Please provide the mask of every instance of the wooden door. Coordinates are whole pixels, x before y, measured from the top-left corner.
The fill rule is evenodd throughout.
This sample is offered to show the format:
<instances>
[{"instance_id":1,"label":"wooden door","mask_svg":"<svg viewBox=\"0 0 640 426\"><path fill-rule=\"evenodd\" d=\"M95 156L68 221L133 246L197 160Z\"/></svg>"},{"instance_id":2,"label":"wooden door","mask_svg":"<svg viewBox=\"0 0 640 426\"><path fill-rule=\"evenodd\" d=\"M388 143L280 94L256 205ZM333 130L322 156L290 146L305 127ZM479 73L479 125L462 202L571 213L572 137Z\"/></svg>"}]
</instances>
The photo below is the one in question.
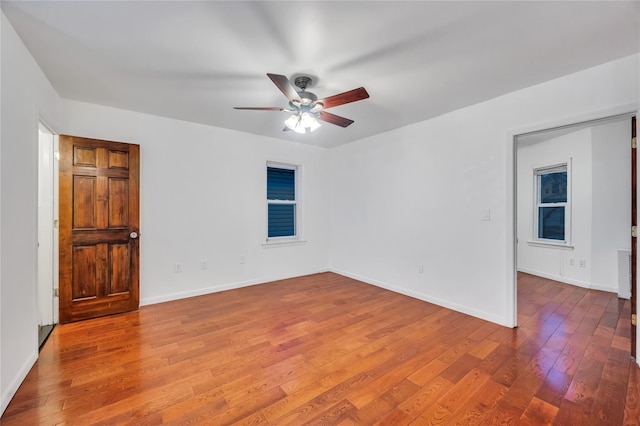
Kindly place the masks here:
<instances>
[{"instance_id":1,"label":"wooden door","mask_svg":"<svg viewBox=\"0 0 640 426\"><path fill-rule=\"evenodd\" d=\"M59 209L60 228L59 233L60 246L59 251L60 323L64 323L134 310L138 308L139 300L139 145L61 135L59 139L60 150Z\"/></svg>"},{"instance_id":2,"label":"wooden door","mask_svg":"<svg viewBox=\"0 0 640 426\"><path fill-rule=\"evenodd\" d=\"M636 358L636 326L635 324L637 316L637 258L637 238L632 235L631 250L632 257L631 262L631 296L630 300L632 317L631 334L631 355ZM636 117L634 116L631 121L632 129L632 152L631 157L632 181L631 185L632 189L632 210L631 214L632 218L632 227L637 227L637 150Z\"/></svg>"}]
</instances>

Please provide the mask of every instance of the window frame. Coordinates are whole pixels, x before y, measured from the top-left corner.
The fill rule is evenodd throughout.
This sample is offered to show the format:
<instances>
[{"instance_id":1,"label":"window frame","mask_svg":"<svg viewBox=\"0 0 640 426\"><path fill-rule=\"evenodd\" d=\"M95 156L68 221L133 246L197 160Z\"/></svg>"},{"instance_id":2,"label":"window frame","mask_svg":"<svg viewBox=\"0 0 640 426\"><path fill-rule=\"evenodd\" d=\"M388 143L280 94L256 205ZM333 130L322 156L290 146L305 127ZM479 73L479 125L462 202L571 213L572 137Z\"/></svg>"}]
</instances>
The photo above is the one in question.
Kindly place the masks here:
<instances>
[{"instance_id":1,"label":"window frame","mask_svg":"<svg viewBox=\"0 0 640 426\"><path fill-rule=\"evenodd\" d=\"M538 244L565 247L571 248L571 220L572 216L571 211L572 188L571 157L568 161L534 168L533 171L533 235L532 242ZM546 207L564 207L564 240L552 239L539 237L539 213L540 209ZM555 172L566 172L567 176L567 195L566 202L544 203L541 202L541 175Z\"/></svg>"},{"instance_id":2,"label":"window frame","mask_svg":"<svg viewBox=\"0 0 640 426\"><path fill-rule=\"evenodd\" d=\"M283 244L292 243L304 242L302 235L302 204L301 165L295 164L271 161L267 161L265 169L265 237L265 245ZM268 168L274 168L294 171L294 188L295 200L272 200L268 198ZM286 236L269 237L269 205L294 205L294 235Z\"/></svg>"}]
</instances>

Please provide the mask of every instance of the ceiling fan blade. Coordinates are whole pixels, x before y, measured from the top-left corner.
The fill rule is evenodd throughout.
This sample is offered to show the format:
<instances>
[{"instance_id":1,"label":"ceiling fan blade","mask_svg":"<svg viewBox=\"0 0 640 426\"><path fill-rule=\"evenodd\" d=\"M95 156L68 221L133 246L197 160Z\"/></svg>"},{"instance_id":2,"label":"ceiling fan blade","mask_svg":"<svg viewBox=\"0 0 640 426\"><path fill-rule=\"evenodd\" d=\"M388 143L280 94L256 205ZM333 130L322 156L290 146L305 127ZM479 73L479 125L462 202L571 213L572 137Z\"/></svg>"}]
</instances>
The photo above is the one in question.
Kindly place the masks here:
<instances>
[{"instance_id":1,"label":"ceiling fan blade","mask_svg":"<svg viewBox=\"0 0 640 426\"><path fill-rule=\"evenodd\" d=\"M343 127L346 127L355 122L354 121L334 114L329 113L325 111L322 111L317 118L320 120L336 125Z\"/></svg>"},{"instance_id":2,"label":"ceiling fan blade","mask_svg":"<svg viewBox=\"0 0 640 426\"><path fill-rule=\"evenodd\" d=\"M369 95L366 90L362 87L356 89L318 100L317 103L321 103L324 105L324 109L326 109L345 104L369 98Z\"/></svg>"},{"instance_id":3,"label":"ceiling fan blade","mask_svg":"<svg viewBox=\"0 0 640 426\"><path fill-rule=\"evenodd\" d=\"M289 81L287 77L282 75L274 74L267 73L267 75L273 82L281 91L289 101L296 101L301 102L301 98L293 85Z\"/></svg>"},{"instance_id":4,"label":"ceiling fan blade","mask_svg":"<svg viewBox=\"0 0 640 426\"><path fill-rule=\"evenodd\" d=\"M284 108L278 107L233 107L233 109L242 110L251 110L270 111L289 111Z\"/></svg>"}]
</instances>

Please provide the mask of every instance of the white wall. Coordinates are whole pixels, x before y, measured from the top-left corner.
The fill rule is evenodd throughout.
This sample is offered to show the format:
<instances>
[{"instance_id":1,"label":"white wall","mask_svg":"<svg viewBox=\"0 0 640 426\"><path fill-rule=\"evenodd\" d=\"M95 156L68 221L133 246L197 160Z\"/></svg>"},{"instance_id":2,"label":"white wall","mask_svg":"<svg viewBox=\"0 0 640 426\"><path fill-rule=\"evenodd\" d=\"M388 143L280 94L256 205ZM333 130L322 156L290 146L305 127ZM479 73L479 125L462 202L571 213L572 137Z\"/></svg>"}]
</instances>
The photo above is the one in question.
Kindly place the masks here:
<instances>
[{"instance_id":1,"label":"white wall","mask_svg":"<svg viewBox=\"0 0 640 426\"><path fill-rule=\"evenodd\" d=\"M635 110L638 106L638 55L629 57L515 92L429 120L333 149L331 153L330 175L332 196L331 211L331 268L340 273L506 325L514 325L514 200L514 135ZM490 221L483 220L486 210L490 210ZM424 273L419 273L419 265L424 265Z\"/></svg>"},{"instance_id":2,"label":"white wall","mask_svg":"<svg viewBox=\"0 0 640 426\"><path fill-rule=\"evenodd\" d=\"M43 119L56 129L60 119L60 102L59 98L3 14L0 25L1 37L1 88L0 175L0 248L0 412L2 412L37 358L38 344L37 334L38 316L36 295L37 189L37 160L38 120Z\"/></svg>"},{"instance_id":3,"label":"white wall","mask_svg":"<svg viewBox=\"0 0 640 426\"><path fill-rule=\"evenodd\" d=\"M594 126L592 130L592 189L593 193L592 216L592 260L591 280L593 288L609 289L609 291L618 292L618 267L617 250L622 249L631 249L630 229L631 223L631 122L629 118L622 121Z\"/></svg>"},{"instance_id":4,"label":"white wall","mask_svg":"<svg viewBox=\"0 0 640 426\"><path fill-rule=\"evenodd\" d=\"M64 133L141 144L141 304L147 304L327 270L328 264L328 189L325 183L327 173L328 153L326 149L191 123L74 101L65 101L68 117ZM263 248L266 231L266 164L268 160L302 165L302 201L305 244ZM174 273L174 263L182 263L183 273ZM200 264L202 260L207 260L208 268L202 271ZM240 255L246 258L246 264L240 264Z\"/></svg>"}]
</instances>

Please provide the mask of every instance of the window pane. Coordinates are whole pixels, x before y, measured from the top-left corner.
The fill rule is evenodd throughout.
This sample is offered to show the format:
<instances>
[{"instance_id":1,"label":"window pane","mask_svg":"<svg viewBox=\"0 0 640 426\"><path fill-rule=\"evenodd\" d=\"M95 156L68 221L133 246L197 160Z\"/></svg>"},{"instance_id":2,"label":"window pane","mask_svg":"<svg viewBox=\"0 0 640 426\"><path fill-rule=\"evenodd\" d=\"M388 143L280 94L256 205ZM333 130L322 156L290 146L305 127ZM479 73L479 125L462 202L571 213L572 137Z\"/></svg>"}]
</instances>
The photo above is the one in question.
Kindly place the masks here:
<instances>
[{"instance_id":1,"label":"window pane","mask_svg":"<svg viewBox=\"0 0 640 426\"><path fill-rule=\"evenodd\" d=\"M292 201L295 200L295 170L267 167L267 199L274 200L288 200Z\"/></svg>"},{"instance_id":2,"label":"window pane","mask_svg":"<svg viewBox=\"0 0 640 426\"><path fill-rule=\"evenodd\" d=\"M295 236L295 205L284 204L268 204L268 237Z\"/></svg>"},{"instance_id":3,"label":"window pane","mask_svg":"<svg viewBox=\"0 0 640 426\"><path fill-rule=\"evenodd\" d=\"M540 207L538 211L538 238L557 240L565 240L565 207Z\"/></svg>"},{"instance_id":4,"label":"window pane","mask_svg":"<svg viewBox=\"0 0 640 426\"><path fill-rule=\"evenodd\" d=\"M542 174L540 174L540 203L552 203L567 202L567 171L563 172L557 172Z\"/></svg>"}]
</instances>

